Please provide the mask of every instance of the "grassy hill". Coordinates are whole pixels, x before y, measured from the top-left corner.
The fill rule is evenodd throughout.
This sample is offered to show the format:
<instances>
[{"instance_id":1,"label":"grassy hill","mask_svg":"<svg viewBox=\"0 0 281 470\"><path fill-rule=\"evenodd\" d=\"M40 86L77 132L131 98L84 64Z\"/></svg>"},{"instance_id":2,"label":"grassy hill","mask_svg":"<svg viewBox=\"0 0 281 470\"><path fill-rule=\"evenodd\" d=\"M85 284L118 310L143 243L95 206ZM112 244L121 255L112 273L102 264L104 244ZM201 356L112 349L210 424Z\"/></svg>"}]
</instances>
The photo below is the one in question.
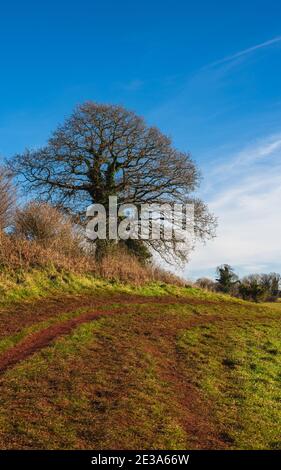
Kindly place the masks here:
<instances>
[{"instance_id":1,"label":"grassy hill","mask_svg":"<svg viewBox=\"0 0 281 470\"><path fill-rule=\"evenodd\" d=\"M51 280L48 289L38 274L27 286L10 285L2 300L0 330L0 384L1 390L0 413L0 448L39 449L194 449L280 449L281 409L281 336L280 329L281 305L255 305L216 294L208 294L198 289L179 287L156 283L137 288L78 276ZM28 294L30 300L22 300Z\"/></svg>"}]
</instances>

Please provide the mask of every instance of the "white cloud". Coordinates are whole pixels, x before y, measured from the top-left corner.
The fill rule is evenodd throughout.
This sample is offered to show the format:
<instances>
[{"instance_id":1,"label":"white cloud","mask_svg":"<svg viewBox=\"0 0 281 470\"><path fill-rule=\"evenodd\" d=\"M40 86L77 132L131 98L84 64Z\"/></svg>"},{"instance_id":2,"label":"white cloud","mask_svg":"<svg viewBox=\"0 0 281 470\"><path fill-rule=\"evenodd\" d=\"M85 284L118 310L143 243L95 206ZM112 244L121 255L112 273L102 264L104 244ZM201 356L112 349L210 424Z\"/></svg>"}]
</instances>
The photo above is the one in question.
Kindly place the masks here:
<instances>
[{"instance_id":1,"label":"white cloud","mask_svg":"<svg viewBox=\"0 0 281 470\"><path fill-rule=\"evenodd\" d=\"M281 141L280 136L273 136L243 150L232 157L228 165L222 165L211 173L206 178L213 195L209 201L210 208L219 218L218 237L213 241L209 242L204 246L198 246L186 271L187 275L196 277L214 272L215 267L223 263L228 263L234 266L242 273L269 270L281 270L281 213L280 209L281 197Z\"/></svg>"},{"instance_id":2,"label":"white cloud","mask_svg":"<svg viewBox=\"0 0 281 470\"><path fill-rule=\"evenodd\" d=\"M227 56L212 63L207 65L207 66L203 68L209 68L226 63L247 55L258 50L263 49L270 46L281 42L281 36L278 36L274 38L269 40L262 43L260 43L228 56Z\"/></svg>"},{"instance_id":3,"label":"white cloud","mask_svg":"<svg viewBox=\"0 0 281 470\"><path fill-rule=\"evenodd\" d=\"M243 149L229 159L226 164L221 164L214 170L213 174L229 175L229 172L241 172L241 167L246 167L250 164L265 160L265 163L267 163L266 157L275 157L280 158L281 142L281 134L270 136L270 137L266 139L259 140Z\"/></svg>"}]
</instances>

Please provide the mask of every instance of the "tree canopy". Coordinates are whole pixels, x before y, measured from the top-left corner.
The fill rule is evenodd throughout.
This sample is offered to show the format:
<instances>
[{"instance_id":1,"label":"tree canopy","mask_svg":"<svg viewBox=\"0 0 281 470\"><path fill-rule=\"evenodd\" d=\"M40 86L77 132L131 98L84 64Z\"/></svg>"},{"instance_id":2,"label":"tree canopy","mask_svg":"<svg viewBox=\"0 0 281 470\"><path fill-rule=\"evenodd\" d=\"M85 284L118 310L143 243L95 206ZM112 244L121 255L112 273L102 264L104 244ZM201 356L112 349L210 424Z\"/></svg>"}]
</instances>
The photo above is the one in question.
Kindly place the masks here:
<instances>
[{"instance_id":1,"label":"tree canopy","mask_svg":"<svg viewBox=\"0 0 281 470\"><path fill-rule=\"evenodd\" d=\"M214 235L215 220L202 200L194 197L194 192L200 183L200 174L190 155L174 148L170 139L154 127L148 126L142 118L120 106L96 104L90 101L77 107L69 118L53 132L46 146L35 150L28 150L14 157L8 164L14 173L19 176L26 190L33 192L42 200L61 207L75 215L84 216L87 207L94 202L107 206L108 196L118 196L119 204L129 203L139 206L146 203L166 204L194 203L195 213L195 236L203 240ZM187 254L175 247L174 243L169 243L164 240L148 240L147 244L165 258L170 254L172 258L186 259Z\"/></svg>"}]
</instances>

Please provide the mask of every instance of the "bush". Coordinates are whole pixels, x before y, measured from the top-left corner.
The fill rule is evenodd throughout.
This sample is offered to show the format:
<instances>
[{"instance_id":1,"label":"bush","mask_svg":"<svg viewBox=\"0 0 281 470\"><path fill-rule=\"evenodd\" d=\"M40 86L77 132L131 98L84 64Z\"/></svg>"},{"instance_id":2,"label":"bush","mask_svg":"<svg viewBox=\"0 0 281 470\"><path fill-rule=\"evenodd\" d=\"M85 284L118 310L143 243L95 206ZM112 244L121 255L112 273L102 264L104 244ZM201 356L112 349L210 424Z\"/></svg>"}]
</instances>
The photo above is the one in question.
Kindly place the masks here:
<instances>
[{"instance_id":1,"label":"bush","mask_svg":"<svg viewBox=\"0 0 281 470\"><path fill-rule=\"evenodd\" d=\"M60 212L58 209L46 203L31 202L21 209L18 209L15 214L14 221L14 234L17 238L21 238L31 242L35 242L46 248L51 248L59 250L60 253L69 254L78 249L80 240L78 235L69 217Z\"/></svg>"},{"instance_id":2,"label":"bush","mask_svg":"<svg viewBox=\"0 0 281 470\"><path fill-rule=\"evenodd\" d=\"M266 301L277 301L279 297L280 275L275 273L268 274L254 274L243 278L239 286L239 292L241 296L244 300L249 300L257 302Z\"/></svg>"},{"instance_id":3,"label":"bush","mask_svg":"<svg viewBox=\"0 0 281 470\"><path fill-rule=\"evenodd\" d=\"M209 291L214 292L218 291L218 284L214 281L212 279L206 278L200 278L196 280L195 286Z\"/></svg>"},{"instance_id":4,"label":"bush","mask_svg":"<svg viewBox=\"0 0 281 470\"><path fill-rule=\"evenodd\" d=\"M264 287L261 285L260 280L260 276L256 275L249 275L251 276L244 277L239 286L239 292L243 299L246 300L250 300L256 302L265 301L267 293Z\"/></svg>"},{"instance_id":5,"label":"bush","mask_svg":"<svg viewBox=\"0 0 281 470\"><path fill-rule=\"evenodd\" d=\"M15 203L14 189L12 185L11 179L9 175L5 169L0 168L0 231L2 231L10 225L14 209Z\"/></svg>"}]
</instances>

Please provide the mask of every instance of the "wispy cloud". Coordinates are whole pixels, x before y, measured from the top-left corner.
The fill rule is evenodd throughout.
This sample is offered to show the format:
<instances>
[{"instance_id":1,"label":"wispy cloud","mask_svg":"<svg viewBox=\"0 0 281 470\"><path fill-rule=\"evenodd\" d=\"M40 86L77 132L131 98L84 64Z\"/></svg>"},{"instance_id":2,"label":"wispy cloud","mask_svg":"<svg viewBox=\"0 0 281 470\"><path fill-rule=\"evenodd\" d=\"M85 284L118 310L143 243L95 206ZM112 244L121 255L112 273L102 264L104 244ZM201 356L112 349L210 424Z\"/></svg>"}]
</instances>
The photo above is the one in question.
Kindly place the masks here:
<instances>
[{"instance_id":1,"label":"wispy cloud","mask_svg":"<svg viewBox=\"0 0 281 470\"><path fill-rule=\"evenodd\" d=\"M281 270L280 238L281 232L281 220L279 208L281 196L281 154L280 137L275 135L259 141L232 156L231 161L237 172L227 171L224 167L215 174L206 175L213 188L212 195L209 199L209 205L219 219L218 238L204 246L198 246L192 257L191 263L187 266L186 275L196 278L202 275L214 275L215 267L223 263L229 263L242 273ZM243 165L237 165L237 161L241 163L241 155L244 155ZM264 158L265 165L259 165ZM254 159L254 155L259 156Z\"/></svg>"},{"instance_id":2,"label":"wispy cloud","mask_svg":"<svg viewBox=\"0 0 281 470\"><path fill-rule=\"evenodd\" d=\"M207 122L216 120L236 109L243 105L247 99L242 92L241 102L232 96L232 88L234 79L241 83L240 88L243 90L242 82L237 74L237 66L242 65L243 60L256 51L265 50L271 46L281 46L281 35L269 40L240 51L216 61L205 65L187 77L183 82L169 98L158 106L154 106L148 116L150 122L157 123L164 129L170 129L173 122L173 128L178 127L183 135L183 128L187 129L196 125L200 126L202 133L202 128ZM273 104L269 101L268 105L273 107L273 111L278 112L280 105L280 98L278 95ZM254 113L257 120L260 116L259 111ZM247 106L245 114L251 110L251 107ZM266 70L268 74L273 73L269 70ZM174 128L172 133L175 135Z\"/></svg>"},{"instance_id":3,"label":"wispy cloud","mask_svg":"<svg viewBox=\"0 0 281 470\"><path fill-rule=\"evenodd\" d=\"M237 52L231 55L223 57L223 58L213 62L202 68L204 69L208 69L234 60L252 53L258 50L266 48L273 45L281 42L281 36L278 36L274 38L264 42L255 45Z\"/></svg>"},{"instance_id":4,"label":"wispy cloud","mask_svg":"<svg viewBox=\"0 0 281 470\"><path fill-rule=\"evenodd\" d=\"M260 139L246 147L241 150L234 155L230 157L227 163L223 164L215 165L215 168L212 173L215 177L220 175L224 178L228 178L227 177L231 171L233 176L240 171L244 167L257 163L261 162L268 157L269 158L277 157L278 159L280 158L281 142L281 134L277 134L269 137L265 139Z\"/></svg>"}]
</instances>

